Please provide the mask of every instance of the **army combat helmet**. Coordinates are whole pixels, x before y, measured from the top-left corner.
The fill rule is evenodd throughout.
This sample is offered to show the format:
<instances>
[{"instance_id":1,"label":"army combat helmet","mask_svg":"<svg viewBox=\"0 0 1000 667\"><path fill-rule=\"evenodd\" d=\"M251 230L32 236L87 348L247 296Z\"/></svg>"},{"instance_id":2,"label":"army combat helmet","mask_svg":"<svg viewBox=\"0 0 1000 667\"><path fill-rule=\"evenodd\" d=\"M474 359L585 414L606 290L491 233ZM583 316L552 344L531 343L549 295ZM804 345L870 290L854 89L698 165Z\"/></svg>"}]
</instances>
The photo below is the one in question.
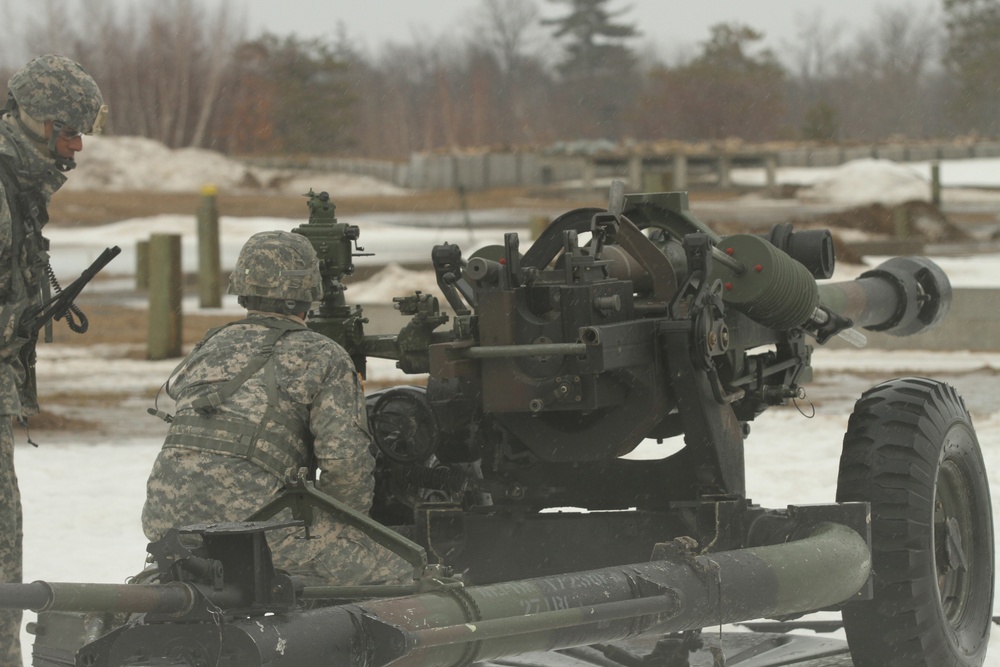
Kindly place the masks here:
<instances>
[{"instance_id":1,"label":"army combat helmet","mask_svg":"<svg viewBox=\"0 0 1000 667\"><path fill-rule=\"evenodd\" d=\"M317 254L310 241L302 235L284 231L266 231L251 236L242 248L229 282L228 293L239 296L239 303L248 309L293 314L308 311L311 302L320 300L323 294L322 283Z\"/></svg>"},{"instance_id":2,"label":"army combat helmet","mask_svg":"<svg viewBox=\"0 0 1000 667\"><path fill-rule=\"evenodd\" d=\"M48 54L34 59L15 73L8 82L8 98L6 110L11 112L21 128L30 139L41 146L47 146L48 152L60 170L67 171L75 166L74 159L60 157L56 152L55 143L61 130L65 127L84 134L99 134L102 130L108 109L95 81L77 62L63 56ZM47 120L53 123L52 135L46 140L44 136L44 124Z\"/></svg>"}]
</instances>

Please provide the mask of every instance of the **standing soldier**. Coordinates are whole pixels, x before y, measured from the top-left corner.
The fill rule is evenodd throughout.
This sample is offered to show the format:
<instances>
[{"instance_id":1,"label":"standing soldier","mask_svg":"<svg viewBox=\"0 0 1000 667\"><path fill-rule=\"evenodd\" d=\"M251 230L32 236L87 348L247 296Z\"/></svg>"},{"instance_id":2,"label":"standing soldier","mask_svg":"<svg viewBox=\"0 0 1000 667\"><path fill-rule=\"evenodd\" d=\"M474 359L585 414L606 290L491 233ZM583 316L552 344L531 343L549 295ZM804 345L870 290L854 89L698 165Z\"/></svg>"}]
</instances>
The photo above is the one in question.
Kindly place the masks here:
<instances>
[{"instance_id":1,"label":"standing soldier","mask_svg":"<svg viewBox=\"0 0 1000 667\"><path fill-rule=\"evenodd\" d=\"M20 497L14 468L12 419L22 420L38 411L34 378L34 341L17 334L24 310L40 304L48 290L48 267L47 240L42 237L41 228L48 220L46 208L52 194L66 181L65 172L75 167L74 155L82 149L82 134L100 133L107 110L96 82L75 62L59 55L45 55L32 60L9 79L7 103L0 121L0 301L0 415L0 582L21 582L22 572L22 534ZM0 665L21 665L20 642L20 611L0 611Z\"/></svg>"},{"instance_id":2,"label":"standing soldier","mask_svg":"<svg viewBox=\"0 0 1000 667\"><path fill-rule=\"evenodd\" d=\"M307 237L288 232L274 231L254 234L241 249L228 289L248 311L248 317L208 332L167 381L167 393L177 404L165 442L150 474L142 517L144 532L151 541L161 539L169 528L192 524L243 520L279 495L286 471L306 467L319 475L315 488L365 513L372 504L374 458L371 452L364 399L359 377L347 352L332 340L305 327L304 318L312 303L322 298L322 281L316 252ZM302 529L268 533L275 566L302 578L307 585L335 584L348 585L394 581L407 570L405 563L371 542L364 534L321 513L309 532L313 539L301 539Z\"/></svg>"}]
</instances>

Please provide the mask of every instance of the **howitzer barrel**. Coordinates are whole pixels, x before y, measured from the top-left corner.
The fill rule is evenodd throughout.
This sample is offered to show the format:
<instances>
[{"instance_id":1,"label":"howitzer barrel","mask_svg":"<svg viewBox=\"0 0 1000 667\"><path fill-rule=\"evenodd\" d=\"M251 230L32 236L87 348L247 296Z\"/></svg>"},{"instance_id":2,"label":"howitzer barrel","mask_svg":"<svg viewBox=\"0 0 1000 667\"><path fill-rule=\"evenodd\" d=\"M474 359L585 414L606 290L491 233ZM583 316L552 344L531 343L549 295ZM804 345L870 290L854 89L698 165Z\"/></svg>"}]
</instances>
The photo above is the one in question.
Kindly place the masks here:
<instances>
[{"instance_id":1,"label":"howitzer barrel","mask_svg":"<svg viewBox=\"0 0 1000 667\"><path fill-rule=\"evenodd\" d=\"M648 632L673 632L744 620L810 611L848 600L862 588L870 575L870 552L864 539L846 526L824 523L803 540L700 556L677 548L668 559L584 572L317 609L298 613L232 620L221 627L161 623L126 626L82 649L77 659L96 666L137 665L129 661L140 652L152 660L168 654L190 656L192 666L201 657L228 657L233 664L310 667L323 664L376 667L392 663L400 666L449 667L470 662L616 640Z\"/></svg>"},{"instance_id":2,"label":"howitzer barrel","mask_svg":"<svg viewBox=\"0 0 1000 667\"><path fill-rule=\"evenodd\" d=\"M359 605L382 622L409 630L414 641L413 655L397 664L449 666L460 663L471 642L480 642L474 660L487 660L516 654L612 641L648 632L678 632L723 623L802 612L835 604L853 596L869 578L870 554L862 537L842 525L824 524L803 540L777 545L646 563L474 588L466 591L481 613L482 619L468 618L460 600L438 596L425 596L365 603ZM446 626L426 622L435 617L452 621ZM538 623L534 631L524 618L532 615ZM618 615L630 606L632 614ZM659 610L648 607L659 602Z\"/></svg>"},{"instance_id":3,"label":"howitzer barrel","mask_svg":"<svg viewBox=\"0 0 1000 667\"><path fill-rule=\"evenodd\" d=\"M946 274L930 259L919 257L890 259L872 270L864 272L857 280L820 285L820 303L839 314L854 321L854 325L898 336L906 336L918 333L938 323L948 313L952 295L951 286Z\"/></svg>"},{"instance_id":4,"label":"howitzer barrel","mask_svg":"<svg viewBox=\"0 0 1000 667\"><path fill-rule=\"evenodd\" d=\"M813 273L826 274L818 269L814 272L761 237L748 234L737 234L724 239L716 254L741 262L742 269L734 265L733 261L717 262L711 275L723 283L722 297L726 304L742 312L755 321L771 329L785 330L804 325L826 325L828 318L825 313L816 313L817 306L823 306L842 318L850 319L850 325L901 336L912 335L934 325L944 317L950 307L951 289L947 275L928 258L894 258L863 274L855 281L817 285Z\"/></svg>"},{"instance_id":5,"label":"howitzer barrel","mask_svg":"<svg viewBox=\"0 0 1000 667\"><path fill-rule=\"evenodd\" d=\"M170 614L180 614L189 610L195 601L193 591L184 584L150 585L128 584L112 584L45 582L37 581L25 584L0 583L0 608L40 611L98 611L136 613L152 612Z\"/></svg>"}]
</instances>

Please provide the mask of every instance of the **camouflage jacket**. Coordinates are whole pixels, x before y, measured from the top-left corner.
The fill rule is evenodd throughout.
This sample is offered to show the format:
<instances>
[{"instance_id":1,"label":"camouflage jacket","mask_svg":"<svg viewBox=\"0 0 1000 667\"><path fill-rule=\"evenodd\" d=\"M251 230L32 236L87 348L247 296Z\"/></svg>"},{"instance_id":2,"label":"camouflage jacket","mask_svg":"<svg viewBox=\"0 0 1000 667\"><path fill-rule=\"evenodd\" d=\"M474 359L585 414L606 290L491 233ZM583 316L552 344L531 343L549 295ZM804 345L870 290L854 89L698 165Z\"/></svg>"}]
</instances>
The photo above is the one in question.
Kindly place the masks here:
<instances>
[{"instance_id":1,"label":"camouflage jacket","mask_svg":"<svg viewBox=\"0 0 1000 667\"><path fill-rule=\"evenodd\" d=\"M193 430L188 424L197 413L192 403L241 373L272 329L253 323L255 319L281 318L272 314L252 313L246 322L231 324L208 337L188 356L169 383L168 394L177 401L177 409L165 445L154 464L147 485L147 498L143 511L143 528L149 540L159 539L170 527L201 522L242 520L275 497L281 486L280 476L241 456L184 446L184 434ZM361 511L368 511L372 502L374 458L371 453L363 391L351 359L341 347L324 336L307 329L289 331L276 342L271 357L279 399L277 409L283 423L268 425L256 448L292 452L295 467L316 465L319 489ZM210 420L260 423L268 408L266 368L252 375L212 413Z\"/></svg>"},{"instance_id":2,"label":"camouflage jacket","mask_svg":"<svg viewBox=\"0 0 1000 667\"><path fill-rule=\"evenodd\" d=\"M52 195L66 180L66 176L57 170L52 159L42 154L7 115L0 122L0 168L6 173L0 180L0 337L0 415L26 415L37 411L33 388L27 390L25 355L18 356L27 340L17 338L16 331L21 316L25 309L40 302L45 279L44 267L48 260L40 228L48 220L44 210ZM15 221L13 212L16 207L20 218ZM29 215L31 210L39 211L36 216ZM26 356L33 358L33 349Z\"/></svg>"}]
</instances>

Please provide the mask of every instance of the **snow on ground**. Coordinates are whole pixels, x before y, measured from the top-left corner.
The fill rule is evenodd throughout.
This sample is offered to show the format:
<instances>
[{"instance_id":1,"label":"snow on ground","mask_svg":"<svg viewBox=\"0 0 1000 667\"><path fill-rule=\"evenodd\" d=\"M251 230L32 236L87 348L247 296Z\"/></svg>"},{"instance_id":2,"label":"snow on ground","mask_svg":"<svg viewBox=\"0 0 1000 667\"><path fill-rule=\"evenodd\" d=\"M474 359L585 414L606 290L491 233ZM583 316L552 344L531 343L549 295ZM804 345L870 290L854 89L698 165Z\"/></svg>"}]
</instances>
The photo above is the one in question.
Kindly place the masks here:
<instances>
[{"instance_id":1,"label":"snow on ground","mask_svg":"<svg viewBox=\"0 0 1000 667\"><path fill-rule=\"evenodd\" d=\"M908 166L883 160L866 159L849 162L836 169L827 179L818 180L798 193L798 198L807 202L835 202L852 205L864 205L874 203L893 205L915 200L929 199L930 189L927 181L915 170Z\"/></svg>"},{"instance_id":2,"label":"snow on ground","mask_svg":"<svg viewBox=\"0 0 1000 667\"><path fill-rule=\"evenodd\" d=\"M892 205L912 200L929 201L931 196L930 182L933 163L928 161L900 163L879 159L858 159L833 167L802 168L798 167L784 167L776 170L775 179L777 184L803 186L796 195L799 202L840 204L850 206L878 203ZM1000 158L979 158L938 161L940 183L944 189L942 196L945 203L963 201L1000 202L1000 193L993 191L1000 187ZM766 183L766 175L763 169L740 168L731 170L733 184L752 187L763 187Z\"/></svg>"},{"instance_id":3,"label":"snow on ground","mask_svg":"<svg viewBox=\"0 0 1000 667\"><path fill-rule=\"evenodd\" d=\"M193 215L158 215L145 218L131 219L94 227L52 227L46 229L46 235L51 241L53 264L60 279L77 277L108 245L117 244L123 251L102 273L106 276L135 275L135 245L155 234L181 235L182 270L188 273L197 272L198 265L196 220ZM378 213L355 216L340 216L338 221L361 226L361 236L358 245L375 255L355 257L354 262L358 266L414 263L429 264L432 246L445 243L458 243L466 256L482 245L502 243L505 229L477 226L469 230L442 226L420 227L387 223ZM222 215L219 222L220 244L220 260L223 270L231 270L245 241L255 233L274 229L291 230L307 221L308 216L298 219L270 218L238 218Z\"/></svg>"},{"instance_id":4,"label":"snow on ground","mask_svg":"<svg viewBox=\"0 0 1000 667\"><path fill-rule=\"evenodd\" d=\"M85 138L84 149L78 159L78 166L64 187L70 190L82 190L197 192L208 183L227 191L269 191L278 193L299 194L306 192L316 182L333 182L333 175L299 171L255 168L214 151L196 148L170 149L160 142L140 137L115 137L96 136ZM406 189L366 176L336 174L336 190L340 196L369 195L391 196L405 193Z\"/></svg>"},{"instance_id":5,"label":"snow on ground","mask_svg":"<svg viewBox=\"0 0 1000 667\"><path fill-rule=\"evenodd\" d=\"M149 362L126 358L133 351L114 346L70 347L57 345L40 346L38 376L44 394L87 388L94 396L111 391L135 397L109 418L136 420L133 437L112 439L91 433L32 434L41 447L27 445L25 434L18 431L16 453L25 518L25 580L123 582L142 567L146 543L139 525L147 475L167 427L145 413L149 397L174 367L176 360ZM968 397L993 486L994 514L1000 515L1000 403L995 390L1000 354L820 350L812 357L817 376L816 415L810 420L793 408L771 410L756 421L747 444L747 483L749 495L763 506L780 507L790 503L832 502L841 440L854 398L877 378L916 373L947 379ZM461 244L464 250L501 241L503 229L478 222L471 228L428 226L434 218L369 215L341 220L362 226L361 245L379 255L372 261L390 265L373 279L352 286L348 296L352 302L377 303L415 290L436 291L432 274L405 270L397 264L428 260L431 245L447 241ZM123 189L198 189L208 178L225 187L242 182L244 175L226 161L202 151L161 152L141 140L89 139L80 166L69 182L80 187ZM194 270L195 238L193 216L159 216L88 228L50 228L49 234L59 275L76 276L110 241L122 245L124 253L107 270L114 278L91 287L117 291L127 289L133 279L135 242L154 232L182 234L186 270ZM869 164L826 170L779 170L779 181L817 184L831 199L856 194L859 180L876 195L898 186L905 189L920 183L922 167ZM222 217L221 224L222 267L230 269L244 240L259 230L293 228L304 220ZM1000 287L1000 255L938 259L957 286ZM1000 183L1000 160L977 160L942 163L942 179L961 176L961 184L991 185ZM373 360L369 367L372 379L384 379L396 373L391 362ZM1000 667L1000 632L994 632L988 666ZM863 267L840 267L837 279L848 279ZM231 299L227 298L223 312L240 312ZM382 193L381 185L367 183L371 193ZM185 312L196 308L190 298L184 302ZM982 193L980 201L991 202L991 193ZM193 175L190 182L182 182L181 174ZM639 453L656 447L647 443ZM31 637L22 635L26 648Z\"/></svg>"}]
</instances>

